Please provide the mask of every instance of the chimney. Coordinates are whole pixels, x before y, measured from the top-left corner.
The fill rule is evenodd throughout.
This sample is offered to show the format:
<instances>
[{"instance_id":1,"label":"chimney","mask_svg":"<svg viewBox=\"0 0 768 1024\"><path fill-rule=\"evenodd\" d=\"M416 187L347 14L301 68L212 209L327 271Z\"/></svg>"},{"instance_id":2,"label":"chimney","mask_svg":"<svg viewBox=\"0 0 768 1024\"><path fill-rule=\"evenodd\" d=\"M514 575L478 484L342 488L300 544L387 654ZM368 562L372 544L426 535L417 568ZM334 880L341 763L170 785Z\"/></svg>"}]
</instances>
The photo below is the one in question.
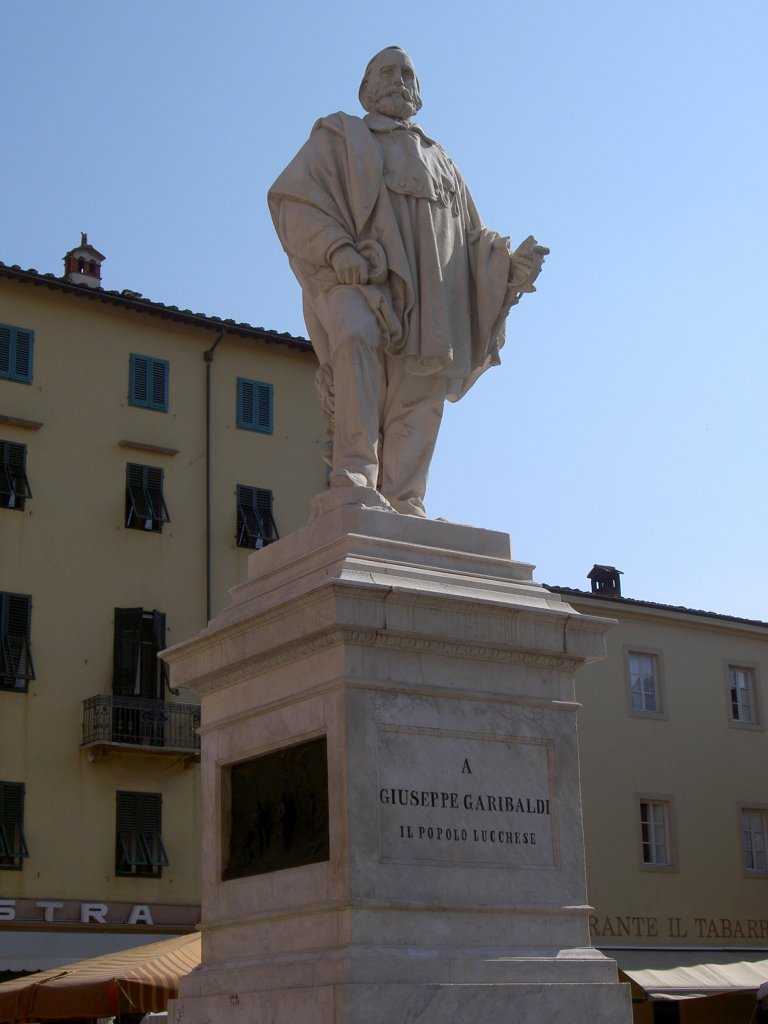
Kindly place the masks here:
<instances>
[{"instance_id":1,"label":"chimney","mask_svg":"<svg viewBox=\"0 0 768 1024\"><path fill-rule=\"evenodd\" d=\"M591 589L593 594L604 596L617 597L621 597L621 588L620 577L623 573L612 566L595 564L592 569L588 574L591 584Z\"/></svg>"},{"instance_id":2,"label":"chimney","mask_svg":"<svg viewBox=\"0 0 768 1024\"><path fill-rule=\"evenodd\" d=\"M67 252L64 258L65 273L63 278L69 282L84 285L91 288L101 288L101 265L106 257L89 244L86 232L81 234L81 242L79 246Z\"/></svg>"}]
</instances>

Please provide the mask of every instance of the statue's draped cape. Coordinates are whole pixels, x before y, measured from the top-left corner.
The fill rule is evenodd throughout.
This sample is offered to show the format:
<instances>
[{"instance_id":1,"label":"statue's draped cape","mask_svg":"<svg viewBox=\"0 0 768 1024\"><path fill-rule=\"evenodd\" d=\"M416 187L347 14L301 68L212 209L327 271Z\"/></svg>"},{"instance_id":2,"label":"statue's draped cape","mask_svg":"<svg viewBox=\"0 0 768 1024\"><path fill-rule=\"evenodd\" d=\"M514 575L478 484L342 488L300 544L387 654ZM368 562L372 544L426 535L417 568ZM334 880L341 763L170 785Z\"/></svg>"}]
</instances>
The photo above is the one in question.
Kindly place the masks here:
<instances>
[{"instance_id":1,"label":"statue's draped cape","mask_svg":"<svg viewBox=\"0 0 768 1024\"><path fill-rule=\"evenodd\" d=\"M499 363L506 316L516 294L510 283L509 240L484 227L461 175L441 148L413 124L388 151L401 162L393 178L390 155L385 176L385 148L392 145L394 120L374 114L362 119L339 112L317 121L307 142L269 190L269 206L277 232L303 290L305 316L310 337L321 364L329 363L329 343L325 313L325 295L339 284L329 258L337 247L351 242L373 267L371 283L357 286L378 319L387 353L404 357L407 371L420 375L438 373L447 378L447 398L457 401L489 366ZM409 147L422 156L409 157Z\"/></svg>"}]
</instances>

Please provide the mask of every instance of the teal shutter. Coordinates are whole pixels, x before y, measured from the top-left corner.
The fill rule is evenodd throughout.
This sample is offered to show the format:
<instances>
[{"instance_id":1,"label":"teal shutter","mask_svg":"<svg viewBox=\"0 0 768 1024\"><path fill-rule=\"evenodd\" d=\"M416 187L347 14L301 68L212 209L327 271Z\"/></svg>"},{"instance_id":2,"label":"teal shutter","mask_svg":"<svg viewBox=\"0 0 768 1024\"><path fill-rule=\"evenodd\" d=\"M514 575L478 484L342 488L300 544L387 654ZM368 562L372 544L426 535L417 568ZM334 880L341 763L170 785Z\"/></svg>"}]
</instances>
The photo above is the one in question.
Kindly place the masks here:
<instances>
[{"instance_id":1,"label":"teal shutter","mask_svg":"<svg viewBox=\"0 0 768 1024\"><path fill-rule=\"evenodd\" d=\"M168 405L168 385L169 365L167 361L156 359L152 360L151 371L151 381L150 406L155 409L162 411L167 411Z\"/></svg>"},{"instance_id":2,"label":"teal shutter","mask_svg":"<svg viewBox=\"0 0 768 1024\"><path fill-rule=\"evenodd\" d=\"M273 386L267 383L241 378L237 378L237 426L242 429L246 429L271 434L273 430Z\"/></svg>"},{"instance_id":3,"label":"teal shutter","mask_svg":"<svg viewBox=\"0 0 768 1024\"><path fill-rule=\"evenodd\" d=\"M32 364L34 332L28 329L20 328L8 325L0 325L0 377L31 384L32 378Z\"/></svg>"},{"instance_id":4,"label":"teal shutter","mask_svg":"<svg viewBox=\"0 0 768 1024\"><path fill-rule=\"evenodd\" d=\"M133 405L167 412L168 406L169 361L135 354L131 354L130 359L129 382L129 402Z\"/></svg>"},{"instance_id":5,"label":"teal shutter","mask_svg":"<svg viewBox=\"0 0 768 1024\"><path fill-rule=\"evenodd\" d=\"M147 357L131 354L130 359L129 388L129 402L135 405L146 406L148 398L148 381L149 361Z\"/></svg>"},{"instance_id":6,"label":"teal shutter","mask_svg":"<svg viewBox=\"0 0 768 1024\"><path fill-rule=\"evenodd\" d=\"M0 377L7 378L11 377L11 328L4 325L0 325Z\"/></svg>"}]
</instances>

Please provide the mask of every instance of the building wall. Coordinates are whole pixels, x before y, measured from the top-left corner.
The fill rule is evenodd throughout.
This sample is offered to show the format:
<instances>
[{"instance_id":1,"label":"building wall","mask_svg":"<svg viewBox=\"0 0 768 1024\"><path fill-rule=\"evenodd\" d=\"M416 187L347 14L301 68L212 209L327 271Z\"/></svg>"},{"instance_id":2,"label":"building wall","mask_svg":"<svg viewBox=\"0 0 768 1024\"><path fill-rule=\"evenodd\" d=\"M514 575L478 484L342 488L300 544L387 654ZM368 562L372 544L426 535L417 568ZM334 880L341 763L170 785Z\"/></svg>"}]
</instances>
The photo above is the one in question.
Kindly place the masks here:
<instances>
[{"instance_id":1,"label":"building wall","mask_svg":"<svg viewBox=\"0 0 768 1024\"><path fill-rule=\"evenodd\" d=\"M740 830L740 807L768 808L768 736L765 729L768 626L633 603L564 594L577 611L619 619L607 638L606 660L584 668L576 677L577 697L583 704L579 720L582 791L590 905L594 905L593 940L598 947L750 947L768 949L768 875L745 871ZM671 802L672 868L660 868L643 864L638 802L641 796ZM661 710L658 715L632 711L627 670L627 651L656 651L661 669ZM760 719L757 728L733 723L727 678L728 664L754 665Z\"/></svg>"},{"instance_id":2,"label":"building wall","mask_svg":"<svg viewBox=\"0 0 768 1024\"><path fill-rule=\"evenodd\" d=\"M0 379L0 416L42 424L37 430L0 420L0 439L25 444L32 495L23 511L0 508L0 591L32 595L31 644L37 676L26 693L0 690L0 780L25 783L25 831L30 853L21 870L0 870L0 901L1 928L37 927L45 912L34 901L102 901L110 905L107 923L126 917L125 906L112 910L112 903L196 907L199 901L198 767L185 758L133 749L92 760L81 747L84 698L111 693L114 607L138 607L166 612L168 645L192 636L206 624L206 364L202 355L217 341L218 329L181 323L60 290L0 279L0 322L35 330L33 384ZM228 589L244 578L249 550L236 547L236 486L241 483L273 490L275 523L286 534L307 521L310 498L324 488L327 476L319 453L326 433L314 392L315 356L284 344L224 333L211 362L211 610L214 615L228 602ZM163 799L163 839L171 862L158 879L115 876L115 791L161 792ZM160 534L125 528L125 478L127 462L163 468L165 498L171 519ZM128 404L130 353L165 359L170 363L168 413ZM274 388L274 427L271 435L236 428L236 377L269 382ZM166 699L191 703L189 693ZM173 450L164 454L141 445Z\"/></svg>"}]
</instances>

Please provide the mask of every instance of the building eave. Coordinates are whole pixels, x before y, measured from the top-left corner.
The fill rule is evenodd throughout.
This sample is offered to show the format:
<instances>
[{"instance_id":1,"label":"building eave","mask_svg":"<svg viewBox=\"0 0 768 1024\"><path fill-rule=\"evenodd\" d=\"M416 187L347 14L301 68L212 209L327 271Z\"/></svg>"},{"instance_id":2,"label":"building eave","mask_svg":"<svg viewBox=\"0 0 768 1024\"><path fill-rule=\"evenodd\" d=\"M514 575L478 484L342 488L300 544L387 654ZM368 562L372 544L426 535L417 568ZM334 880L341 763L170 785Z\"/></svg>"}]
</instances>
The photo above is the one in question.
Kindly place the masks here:
<instances>
[{"instance_id":1,"label":"building eave","mask_svg":"<svg viewBox=\"0 0 768 1024\"><path fill-rule=\"evenodd\" d=\"M230 335L262 341L271 344L278 344L297 350L311 352L313 347L307 339L287 333L280 333L251 325L187 310L153 301L137 295L95 288L69 282L52 274L42 274L33 269L24 270L16 265L10 266L0 262L0 277L25 285L43 287L82 299L99 302L126 310L196 327L208 331L223 331Z\"/></svg>"},{"instance_id":2,"label":"building eave","mask_svg":"<svg viewBox=\"0 0 768 1024\"><path fill-rule=\"evenodd\" d=\"M635 599L622 596L611 596L604 594L598 594L573 588L544 584L545 588L551 592L578 601L603 603L617 610L622 607L629 611L634 610L681 616L688 616L700 619L710 619L723 624L768 630L768 622L704 610Z\"/></svg>"}]
</instances>

